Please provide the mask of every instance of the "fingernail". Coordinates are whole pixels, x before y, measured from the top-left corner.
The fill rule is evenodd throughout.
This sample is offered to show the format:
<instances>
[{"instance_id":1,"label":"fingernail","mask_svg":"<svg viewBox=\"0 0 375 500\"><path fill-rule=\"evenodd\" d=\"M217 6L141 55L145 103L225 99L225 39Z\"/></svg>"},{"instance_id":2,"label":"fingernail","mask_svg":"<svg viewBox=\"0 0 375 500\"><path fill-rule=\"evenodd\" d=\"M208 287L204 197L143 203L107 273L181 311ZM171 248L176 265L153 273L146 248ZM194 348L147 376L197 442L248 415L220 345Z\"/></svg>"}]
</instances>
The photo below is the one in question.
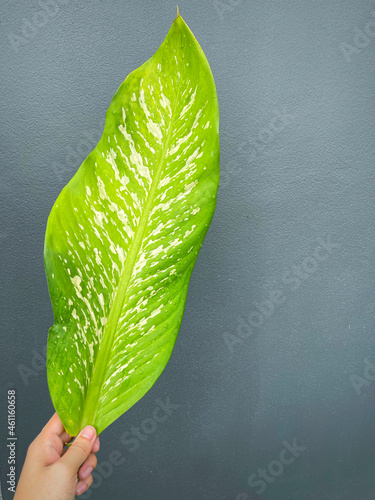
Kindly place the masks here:
<instances>
[{"instance_id":1,"label":"fingernail","mask_svg":"<svg viewBox=\"0 0 375 500\"><path fill-rule=\"evenodd\" d=\"M92 440L96 434L96 432L95 428L91 426L86 426L81 432L81 436L87 439Z\"/></svg>"},{"instance_id":2,"label":"fingernail","mask_svg":"<svg viewBox=\"0 0 375 500\"><path fill-rule=\"evenodd\" d=\"M81 482L80 482L77 487L76 490L76 494L79 495L83 493L87 488L87 485L85 483Z\"/></svg>"},{"instance_id":3,"label":"fingernail","mask_svg":"<svg viewBox=\"0 0 375 500\"><path fill-rule=\"evenodd\" d=\"M94 453L95 452L99 451L100 447L100 442L99 437L97 437L94 444L93 449Z\"/></svg>"},{"instance_id":4,"label":"fingernail","mask_svg":"<svg viewBox=\"0 0 375 500\"><path fill-rule=\"evenodd\" d=\"M90 465L89 467L88 467L81 472L82 479L85 479L89 476L93 469Z\"/></svg>"}]
</instances>

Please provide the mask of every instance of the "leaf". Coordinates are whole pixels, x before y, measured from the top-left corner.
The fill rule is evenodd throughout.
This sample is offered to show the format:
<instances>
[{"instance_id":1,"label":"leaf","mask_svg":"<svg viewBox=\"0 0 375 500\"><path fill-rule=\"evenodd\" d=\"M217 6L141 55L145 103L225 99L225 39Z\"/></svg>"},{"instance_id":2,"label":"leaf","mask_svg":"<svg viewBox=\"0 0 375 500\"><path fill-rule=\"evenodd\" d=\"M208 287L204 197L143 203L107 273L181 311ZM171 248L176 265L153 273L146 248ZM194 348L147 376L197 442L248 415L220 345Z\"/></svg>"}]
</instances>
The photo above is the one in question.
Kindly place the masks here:
<instances>
[{"instance_id":1,"label":"leaf","mask_svg":"<svg viewBox=\"0 0 375 500\"><path fill-rule=\"evenodd\" d=\"M53 403L67 431L74 437L86 424L94 425L99 433L133 405L150 389L162 372L171 355L183 315L190 276L214 211L219 181L218 103L213 77L203 51L179 14L164 41L153 57L129 75L117 91L108 110L103 134L99 142L58 197L48 218L44 254L45 266L54 315L54 324L49 331L47 355L48 383Z\"/></svg>"}]
</instances>

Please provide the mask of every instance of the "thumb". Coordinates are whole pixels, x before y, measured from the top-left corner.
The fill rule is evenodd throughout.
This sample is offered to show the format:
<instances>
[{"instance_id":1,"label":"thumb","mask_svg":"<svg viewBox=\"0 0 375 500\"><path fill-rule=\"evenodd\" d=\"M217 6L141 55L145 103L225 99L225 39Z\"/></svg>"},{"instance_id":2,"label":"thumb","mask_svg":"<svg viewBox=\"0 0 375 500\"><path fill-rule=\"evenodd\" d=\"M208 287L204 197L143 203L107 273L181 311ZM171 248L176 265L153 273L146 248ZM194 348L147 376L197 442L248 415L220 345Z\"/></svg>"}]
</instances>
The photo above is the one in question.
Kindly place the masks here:
<instances>
[{"instance_id":1,"label":"thumb","mask_svg":"<svg viewBox=\"0 0 375 500\"><path fill-rule=\"evenodd\" d=\"M76 472L86 459L89 455L95 442L95 439L97 434L95 428L91 426L86 426L78 435L68 450L61 459L61 462L65 464L68 468Z\"/></svg>"}]
</instances>

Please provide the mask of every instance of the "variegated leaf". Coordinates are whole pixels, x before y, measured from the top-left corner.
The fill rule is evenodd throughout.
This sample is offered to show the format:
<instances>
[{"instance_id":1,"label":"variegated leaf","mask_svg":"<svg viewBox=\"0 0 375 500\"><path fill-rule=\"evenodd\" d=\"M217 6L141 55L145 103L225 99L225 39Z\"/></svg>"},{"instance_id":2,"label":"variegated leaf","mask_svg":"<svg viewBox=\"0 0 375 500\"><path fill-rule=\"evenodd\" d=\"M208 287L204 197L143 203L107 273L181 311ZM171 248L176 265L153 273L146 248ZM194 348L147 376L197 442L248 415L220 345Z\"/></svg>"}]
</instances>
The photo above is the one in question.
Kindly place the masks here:
<instances>
[{"instance_id":1,"label":"variegated leaf","mask_svg":"<svg viewBox=\"0 0 375 500\"><path fill-rule=\"evenodd\" d=\"M54 314L54 324L49 332L47 360L48 382L53 403L68 432L74 436L87 424L94 425L99 433L142 397L159 377L170 357L182 319L190 276L215 208L219 177L218 103L213 77L204 53L182 17L178 15L164 41L153 57L129 75L117 91L108 110L102 138L60 194L48 219L44 255L47 278Z\"/></svg>"}]
</instances>

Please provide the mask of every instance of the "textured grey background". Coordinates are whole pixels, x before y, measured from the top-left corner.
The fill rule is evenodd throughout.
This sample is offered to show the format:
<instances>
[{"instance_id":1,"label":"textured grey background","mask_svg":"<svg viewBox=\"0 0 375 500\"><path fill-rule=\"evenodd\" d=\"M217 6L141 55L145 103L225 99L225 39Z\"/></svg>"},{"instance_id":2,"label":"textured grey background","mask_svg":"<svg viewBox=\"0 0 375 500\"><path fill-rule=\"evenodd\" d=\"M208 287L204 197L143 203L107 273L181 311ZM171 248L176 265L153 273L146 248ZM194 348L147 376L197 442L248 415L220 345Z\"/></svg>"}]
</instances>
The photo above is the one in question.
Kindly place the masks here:
<instances>
[{"instance_id":1,"label":"textured grey background","mask_svg":"<svg viewBox=\"0 0 375 500\"><path fill-rule=\"evenodd\" d=\"M375 3L366 0L202 1L180 1L180 10L208 56L217 84L221 115L221 157L222 179L216 213L192 277L185 315L173 356L162 376L149 393L103 433L99 462L92 493L82 498L143 500L160 499L369 500L375 497L375 373L364 364L375 362L374 186L375 138ZM43 240L47 217L56 197L99 137L110 100L125 76L151 56L165 36L176 13L175 0L149 2L136 0L79 2L57 0L47 5L44 18L37 0L1 1L1 122L1 342L1 467L5 499L11 498L4 485L6 449L5 445L6 389L17 388L18 471L29 443L52 414L42 354L52 317L42 261ZM150 421L157 399L180 405L154 430ZM260 496L248 483L248 477L269 466L275 473ZM294 441L304 450L282 471L277 461L286 441ZM143 441L121 442L120 436L137 426L153 430ZM263 314L255 307L271 296L283 302ZM328 252L316 248L329 237L335 245ZM111 451L118 450L122 465L110 465ZM316 254L326 259L318 263Z\"/></svg>"}]
</instances>

